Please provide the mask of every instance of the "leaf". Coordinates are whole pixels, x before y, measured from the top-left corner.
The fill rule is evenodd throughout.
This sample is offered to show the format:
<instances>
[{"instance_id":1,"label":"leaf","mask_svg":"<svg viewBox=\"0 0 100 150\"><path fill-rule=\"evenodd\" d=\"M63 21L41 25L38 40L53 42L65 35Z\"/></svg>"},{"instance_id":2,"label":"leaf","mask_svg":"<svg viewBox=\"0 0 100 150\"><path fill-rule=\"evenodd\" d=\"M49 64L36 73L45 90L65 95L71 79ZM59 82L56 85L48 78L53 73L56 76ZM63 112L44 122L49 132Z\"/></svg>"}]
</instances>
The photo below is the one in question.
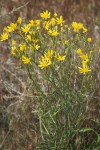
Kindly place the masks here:
<instances>
[{"instance_id":1,"label":"leaf","mask_svg":"<svg viewBox=\"0 0 100 150\"><path fill-rule=\"evenodd\" d=\"M100 135L98 134L97 133L98 138L97 139L97 143L100 143Z\"/></svg>"},{"instance_id":2,"label":"leaf","mask_svg":"<svg viewBox=\"0 0 100 150\"><path fill-rule=\"evenodd\" d=\"M91 131L95 131L91 128L85 128L81 129L78 131L82 133L83 131L83 133L86 132Z\"/></svg>"},{"instance_id":3,"label":"leaf","mask_svg":"<svg viewBox=\"0 0 100 150\"><path fill-rule=\"evenodd\" d=\"M97 147L93 150L100 150L100 145L99 147Z\"/></svg>"}]
</instances>

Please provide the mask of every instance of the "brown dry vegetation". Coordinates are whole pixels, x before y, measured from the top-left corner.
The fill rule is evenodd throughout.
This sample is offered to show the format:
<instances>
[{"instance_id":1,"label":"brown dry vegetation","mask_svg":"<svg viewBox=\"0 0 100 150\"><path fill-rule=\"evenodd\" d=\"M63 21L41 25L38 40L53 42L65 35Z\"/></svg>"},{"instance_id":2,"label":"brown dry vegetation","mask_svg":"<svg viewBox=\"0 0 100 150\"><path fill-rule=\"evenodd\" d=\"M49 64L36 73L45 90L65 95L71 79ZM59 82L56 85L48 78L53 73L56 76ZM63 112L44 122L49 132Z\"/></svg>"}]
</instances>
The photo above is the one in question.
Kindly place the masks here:
<instances>
[{"instance_id":1,"label":"brown dry vegetation","mask_svg":"<svg viewBox=\"0 0 100 150\"><path fill-rule=\"evenodd\" d=\"M27 74L24 69L17 68L19 64L18 65L18 61L14 60L11 56L9 51L7 47L9 43L0 44L0 149L5 150L34 150L34 145L39 143L39 136L38 125L39 121L36 116L34 110L36 110L37 104L35 101L33 104L31 97L34 92L31 88L29 82L27 78ZM100 0L9 0L3 1L5 0L0 0L0 34L3 28L11 22L16 21L19 16L26 20L39 17L39 13L44 10L48 10L52 12L56 11L59 14L63 16L66 21L68 25L73 21L78 21L84 23L89 30L90 36L95 40L95 44L100 42L100 32L99 28L100 24ZM100 119L100 102L98 102L100 95L99 87L98 86L93 98L91 99L96 100L88 104L86 108L86 113L90 118L92 117L96 119ZM100 80L100 73L96 75L98 83ZM98 63L94 65L99 69L100 62L96 62ZM100 127L99 128L100 131Z\"/></svg>"}]
</instances>

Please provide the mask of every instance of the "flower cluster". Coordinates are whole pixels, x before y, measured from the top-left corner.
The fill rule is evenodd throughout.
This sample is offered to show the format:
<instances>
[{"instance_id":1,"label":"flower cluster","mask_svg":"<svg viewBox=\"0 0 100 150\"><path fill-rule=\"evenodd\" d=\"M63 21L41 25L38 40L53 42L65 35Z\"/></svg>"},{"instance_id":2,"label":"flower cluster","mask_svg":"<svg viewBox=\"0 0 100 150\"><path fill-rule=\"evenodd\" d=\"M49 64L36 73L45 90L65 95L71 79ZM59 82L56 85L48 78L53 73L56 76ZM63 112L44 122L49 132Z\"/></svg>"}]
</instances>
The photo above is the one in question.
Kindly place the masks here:
<instances>
[{"instance_id":1,"label":"flower cluster","mask_svg":"<svg viewBox=\"0 0 100 150\"><path fill-rule=\"evenodd\" d=\"M41 19L35 20L29 20L29 23L25 24L23 22L22 18L19 17L16 22L17 23L11 23L6 27L4 28L3 32L0 37L1 42L2 41L5 41L9 39L11 39L11 45L12 43L11 49L11 53L13 56L20 57L23 63L26 64L32 64L31 60L31 55L34 55L31 53L35 53L35 51L37 51L41 48L40 45L42 46L42 41L40 35L45 42L45 39L49 37L49 36L54 37L58 36L60 33L62 25L63 27L64 21L62 16L58 17L57 13L54 13L53 17L49 16L52 14L50 12L46 11L42 12L44 13L40 13L40 15ZM43 57L42 55L42 60L40 61L39 59L39 67L40 65L42 69L43 68L51 64L50 58L47 57L46 52L45 53ZM63 60L60 54L59 53L54 57L59 61ZM19 39L16 38L16 34L17 34L17 36ZM46 31L46 34L43 33ZM13 38L14 36L15 38ZM14 32L15 31L17 32ZM41 35L40 34L41 32ZM20 39L22 40L19 40Z\"/></svg>"},{"instance_id":2,"label":"flower cluster","mask_svg":"<svg viewBox=\"0 0 100 150\"><path fill-rule=\"evenodd\" d=\"M17 28L17 23L9 23L11 24L3 29L3 33L1 35L0 40L3 41L7 40L9 38L9 34L12 32L14 32Z\"/></svg>"},{"instance_id":3,"label":"flower cluster","mask_svg":"<svg viewBox=\"0 0 100 150\"><path fill-rule=\"evenodd\" d=\"M31 66L35 63L39 68L43 69L48 67L51 65L59 64L61 62L67 59L68 51L69 53L72 48L70 47L74 45L74 38L70 36L73 36L73 31L77 33L79 33L79 31L82 31L82 36L86 37L86 40L90 43L92 42L92 38L87 38L85 33L89 31L84 27L82 23L72 22L71 27L71 28L67 25L66 25L64 20L62 16L58 16L58 15L55 11L52 15L52 17L50 12L46 10L45 12L40 13L40 19L30 20L26 23L23 22L22 18L19 17L15 23L12 23L3 29L3 33L0 36L0 41L4 41L9 40L11 41L11 52L12 56L19 58L23 64ZM84 74L90 71L92 71L88 68L89 60L88 55L83 53L81 49L78 49L77 52L82 61L82 67L83 68L79 67L79 72ZM73 48L76 49L75 45ZM68 58L68 59L72 59L73 58Z\"/></svg>"},{"instance_id":4,"label":"flower cluster","mask_svg":"<svg viewBox=\"0 0 100 150\"><path fill-rule=\"evenodd\" d=\"M88 67L89 62L89 58L88 54L84 54L80 48L78 50L77 48L77 53L81 59L82 61L82 67L78 67L80 72L81 73L85 74L90 71L92 70Z\"/></svg>"},{"instance_id":5,"label":"flower cluster","mask_svg":"<svg viewBox=\"0 0 100 150\"><path fill-rule=\"evenodd\" d=\"M48 52L45 52L43 56L40 58L39 59L39 65L38 66L42 69L52 64L54 64L55 60L54 62L54 58L56 58L56 60L60 62L61 61L65 60L65 56L66 58L65 54L64 56L59 54L59 53L53 50L48 50Z\"/></svg>"},{"instance_id":6,"label":"flower cluster","mask_svg":"<svg viewBox=\"0 0 100 150\"><path fill-rule=\"evenodd\" d=\"M87 28L84 27L82 23L72 22L72 27L74 32L80 32L78 31L82 30L84 34L85 33L88 31Z\"/></svg>"}]
</instances>

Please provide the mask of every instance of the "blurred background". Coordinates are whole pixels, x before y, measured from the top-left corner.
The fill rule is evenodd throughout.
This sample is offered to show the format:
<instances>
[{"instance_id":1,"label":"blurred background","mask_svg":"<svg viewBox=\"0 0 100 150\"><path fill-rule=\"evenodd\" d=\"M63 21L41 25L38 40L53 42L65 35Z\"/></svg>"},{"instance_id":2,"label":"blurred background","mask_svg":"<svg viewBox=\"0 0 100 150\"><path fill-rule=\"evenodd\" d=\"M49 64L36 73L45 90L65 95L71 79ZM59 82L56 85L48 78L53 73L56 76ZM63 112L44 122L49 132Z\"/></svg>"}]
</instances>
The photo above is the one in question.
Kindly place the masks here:
<instances>
[{"instance_id":1,"label":"blurred background","mask_svg":"<svg viewBox=\"0 0 100 150\"><path fill-rule=\"evenodd\" d=\"M19 16L25 19L29 19L36 18L39 16L39 13L45 10L48 10L52 12L56 11L59 15L63 15L64 18L69 25L72 21L79 21L85 24L92 30L93 30L93 24L98 25L98 19L100 19L100 0L9 0L3 1L5 0L0 0L0 28L1 30L3 26L12 21L15 21Z\"/></svg>"}]
</instances>

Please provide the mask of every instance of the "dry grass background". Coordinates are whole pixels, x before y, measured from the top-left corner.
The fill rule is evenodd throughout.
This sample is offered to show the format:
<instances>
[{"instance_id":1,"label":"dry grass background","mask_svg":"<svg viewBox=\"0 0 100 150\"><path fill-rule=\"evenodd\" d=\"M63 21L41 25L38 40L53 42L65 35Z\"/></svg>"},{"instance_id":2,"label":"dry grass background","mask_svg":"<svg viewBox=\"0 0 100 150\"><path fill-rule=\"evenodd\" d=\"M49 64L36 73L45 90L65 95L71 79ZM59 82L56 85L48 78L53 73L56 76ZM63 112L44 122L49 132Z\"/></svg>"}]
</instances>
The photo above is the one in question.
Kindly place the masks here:
<instances>
[{"instance_id":1,"label":"dry grass background","mask_svg":"<svg viewBox=\"0 0 100 150\"><path fill-rule=\"evenodd\" d=\"M31 87L27 78L27 74L24 69L18 69L18 61L11 57L10 52L7 47L10 43L5 43L0 45L0 149L7 150L33 150L35 144L39 143L39 139L38 122L37 116L35 114L34 110L36 110L37 104L36 102L32 103L31 96L34 95L34 91L30 90ZM100 0L9 0L3 1L5 0L0 0L0 34L3 28L11 22L16 21L19 16L25 20L29 19L33 19L39 17L39 13L45 10L48 10L52 12L56 11L59 14L63 16L66 21L68 25L73 21L78 21L84 23L89 30L89 35L95 40L95 44L100 42L100 29L99 31L100 23ZM94 96L96 100L95 103L91 103L89 104L92 109L88 111L87 114L96 118L100 120L100 102L98 102L100 95L99 87L97 87L97 90ZM96 75L98 83L100 80L100 73ZM99 69L100 62L96 62L98 63L94 65Z\"/></svg>"}]
</instances>

